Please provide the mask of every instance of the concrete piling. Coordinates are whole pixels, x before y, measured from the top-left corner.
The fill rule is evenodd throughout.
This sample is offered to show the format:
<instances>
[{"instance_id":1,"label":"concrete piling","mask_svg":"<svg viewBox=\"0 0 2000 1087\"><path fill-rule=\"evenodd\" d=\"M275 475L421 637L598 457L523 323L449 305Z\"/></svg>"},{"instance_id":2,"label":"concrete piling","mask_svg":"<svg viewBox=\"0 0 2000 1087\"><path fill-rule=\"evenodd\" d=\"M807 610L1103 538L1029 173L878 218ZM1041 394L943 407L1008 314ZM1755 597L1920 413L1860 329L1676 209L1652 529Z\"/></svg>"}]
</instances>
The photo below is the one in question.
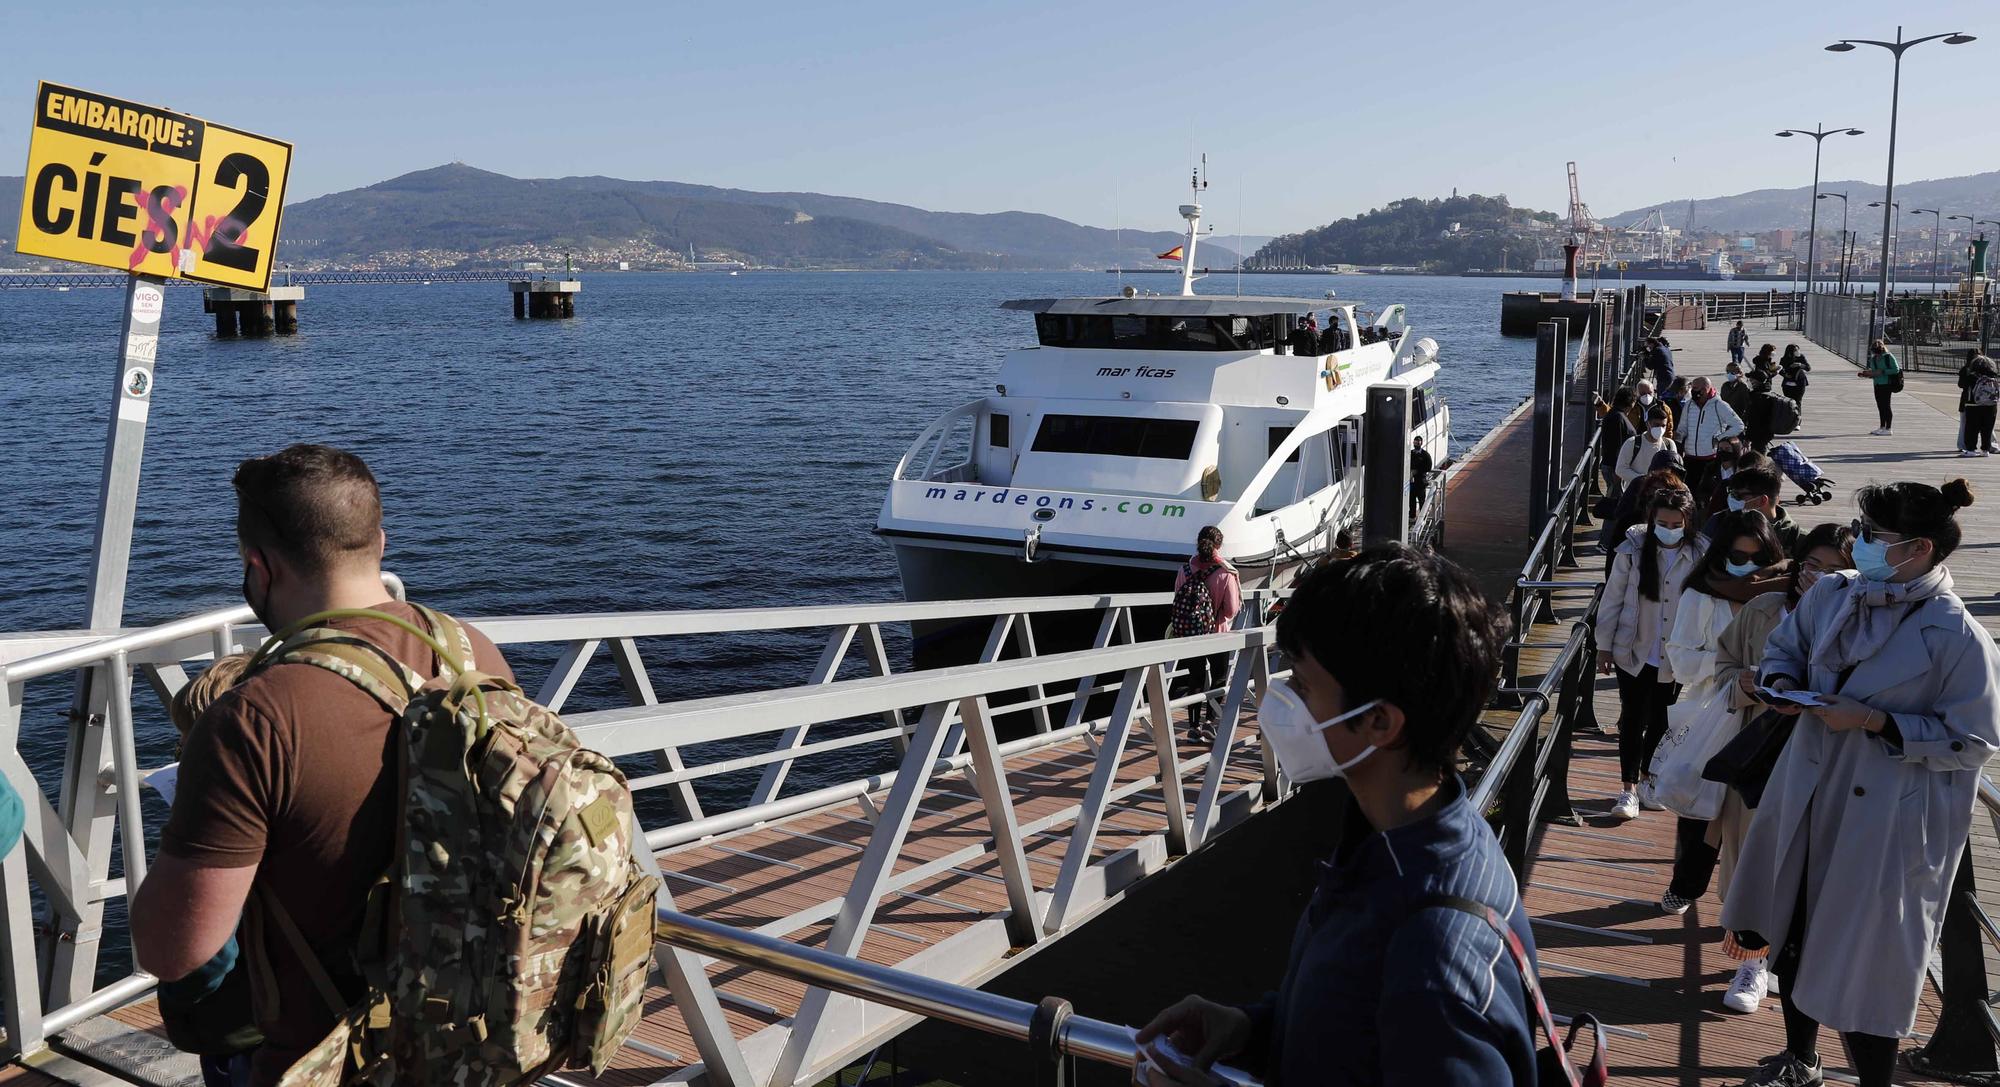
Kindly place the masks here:
<instances>
[{"instance_id":1,"label":"concrete piling","mask_svg":"<svg viewBox=\"0 0 2000 1087\"><path fill-rule=\"evenodd\" d=\"M298 329L298 305L304 296L304 286L273 286L267 293L228 287L209 287L204 292L204 309L215 316L217 337L228 338L238 335L262 337L274 334L295 334Z\"/></svg>"},{"instance_id":2,"label":"concrete piling","mask_svg":"<svg viewBox=\"0 0 2000 1087\"><path fill-rule=\"evenodd\" d=\"M508 287L513 296L514 317L518 318L570 318L575 316L574 295L581 290L581 283L576 279L542 279L509 281Z\"/></svg>"}]
</instances>

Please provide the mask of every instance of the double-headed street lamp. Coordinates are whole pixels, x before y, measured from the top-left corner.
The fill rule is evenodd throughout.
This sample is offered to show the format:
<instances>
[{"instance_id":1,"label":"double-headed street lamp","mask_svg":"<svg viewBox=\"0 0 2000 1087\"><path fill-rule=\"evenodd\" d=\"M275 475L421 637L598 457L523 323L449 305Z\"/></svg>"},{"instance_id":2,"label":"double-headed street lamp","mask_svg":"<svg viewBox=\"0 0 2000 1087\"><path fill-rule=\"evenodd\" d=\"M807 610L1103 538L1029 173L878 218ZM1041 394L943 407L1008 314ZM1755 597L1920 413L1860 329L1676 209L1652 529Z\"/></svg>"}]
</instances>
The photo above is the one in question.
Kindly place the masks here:
<instances>
[{"instance_id":1,"label":"double-headed street lamp","mask_svg":"<svg viewBox=\"0 0 2000 1087\"><path fill-rule=\"evenodd\" d=\"M1894 161L1900 85L1900 63L1904 52L1917 45L1940 39L1951 45L1965 44L1975 40L1974 36L1958 32L1932 35L1905 41L1899 25L1894 42L1859 39L1844 39L1826 47L1827 51L1840 52L1852 51L1859 45L1871 45L1888 49L1894 58L1894 70L1892 82L1892 107L1884 201L1893 200ZM1891 208L1885 208L1884 223L1884 265L1878 288L1876 319L1878 325L1886 313L1888 285L1888 266L1887 261L1889 240L1892 235Z\"/></svg>"},{"instance_id":2,"label":"double-headed street lamp","mask_svg":"<svg viewBox=\"0 0 2000 1087\"><path fill-rule=\"evenodd\" d=\"M1891 230L1884 243L1884 260L1881 291L1881 297L1886 299L1891 276L1892 262L1899 254L1899 238L1896 230ZM1900 214L1900 202L1891 202L1875 201L1868 204L1870 208L1885 207L1885 228L1891 217L1891 213ZM1878 317L1882 311L1878 305Z\"/></svg>"},{"instance_id":3,"label":"double-headed street lamp","mask_svg":"<svg viewBox=\"0 0 2000 1087\"><path fill-rule=\"evenodd\" d=\"M1838 198L1842 200L1843 206L1841 232L1841 270L1839 276L1840 293L1845 293L1847 269L1847 223L1849 199L1847 192L1827 192L1825 193L1816 193L1814 204L1827 198ZM1812 249L1809 242L1809 254Z\"/></svg>"},{"instance_id":4,"label":"double-headed street lamp","mask_svg":"<svg viewBox=\"0 0 2000 1087\"><path fill-rule=\"evenodd\" d=\"M1809 293L1813 291L1816 271L1815 255L1816 249L1816 214L1820 171L1821 149L1824 139L1829 136L1842 134L1852 136L1862 135L1864 131L1854 128L1824 130L1823 125L1816 125L1815 130L1789 129L1775 133L1779 137L1805 136L1815 139L1815 160L1813 186L1813 198L1810 203L1808 260L1807 265L1807 289Z\"/></svg>"}]
</instances>

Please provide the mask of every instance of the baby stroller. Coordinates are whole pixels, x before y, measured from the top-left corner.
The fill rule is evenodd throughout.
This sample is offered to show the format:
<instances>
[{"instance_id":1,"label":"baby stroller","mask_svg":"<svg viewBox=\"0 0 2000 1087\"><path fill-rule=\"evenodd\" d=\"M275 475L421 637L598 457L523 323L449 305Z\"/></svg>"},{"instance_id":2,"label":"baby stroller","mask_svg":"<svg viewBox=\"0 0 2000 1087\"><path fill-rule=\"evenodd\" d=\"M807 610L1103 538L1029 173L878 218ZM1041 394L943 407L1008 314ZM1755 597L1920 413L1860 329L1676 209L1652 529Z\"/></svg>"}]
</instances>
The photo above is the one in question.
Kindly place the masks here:
<instances>
[{"instance_id":1,"label":"baby stroller","mask_svg":"<svg viewBox=\"0 0 2000 1087\"><path fill-rule=\"evenodd\" d=\"M1823 474L1810 458L1806 456L1794 442L1785 441L1774 444L1769 449L1769 456L1786 477L1803 489L1797 500L1798 504L1821 504L1832 497L1831 485L1835 482Z\"/></svg>"}]
</instances>

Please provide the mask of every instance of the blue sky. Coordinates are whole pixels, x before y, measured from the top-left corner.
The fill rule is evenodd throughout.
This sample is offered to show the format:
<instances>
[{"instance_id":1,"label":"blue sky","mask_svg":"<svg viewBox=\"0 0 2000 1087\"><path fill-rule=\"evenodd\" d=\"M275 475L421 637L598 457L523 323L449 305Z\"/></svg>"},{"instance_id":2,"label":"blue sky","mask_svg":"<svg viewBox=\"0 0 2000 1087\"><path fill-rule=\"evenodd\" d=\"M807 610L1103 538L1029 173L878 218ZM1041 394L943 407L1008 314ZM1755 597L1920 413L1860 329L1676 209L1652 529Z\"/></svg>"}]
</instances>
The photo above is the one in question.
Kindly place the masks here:
<instances>
[{"instance_id":1,"label":"blue sky","mask_svg":"<svg viewBox=\"0 0 2000 1087\"><path fill-rule=\"evenodd\" d=\"M1869 134L1827 141L1826 177L1882 178L1891 65L1886 51L1823 52L1838 36L1892 38L1899 17L1913 36L1956 29L1982 36L1970 46L1921 46L1905 60L1897 174L1907 180L2000 169L1989 91L2000 65L2000 4L1992 0L1746 0L1646 5L1501 4L1492 0L1411 0L1389 5L1250 0L1233 3L754 2L692 4L474 3L164 4L156 40L131 4L81 0L61 5L6 3L0 14L0 173L19 172L38 77L177 109L294 142L293 200L455 160L518 176L596 174L764 189L804 189L962 211L1036 210L1094 224L1173 229L1192 152L1207 151L1211 168L1210 219L1220 231L1268 234L1305 228L1410 194L1505 193L1519 205L1565 207L1565 161L1579 160L1584 198L1599 216L1667 199L1809 183L1811 143L1772 138L1778 128L1853 125Z\"/></svg>"}]
</instances>

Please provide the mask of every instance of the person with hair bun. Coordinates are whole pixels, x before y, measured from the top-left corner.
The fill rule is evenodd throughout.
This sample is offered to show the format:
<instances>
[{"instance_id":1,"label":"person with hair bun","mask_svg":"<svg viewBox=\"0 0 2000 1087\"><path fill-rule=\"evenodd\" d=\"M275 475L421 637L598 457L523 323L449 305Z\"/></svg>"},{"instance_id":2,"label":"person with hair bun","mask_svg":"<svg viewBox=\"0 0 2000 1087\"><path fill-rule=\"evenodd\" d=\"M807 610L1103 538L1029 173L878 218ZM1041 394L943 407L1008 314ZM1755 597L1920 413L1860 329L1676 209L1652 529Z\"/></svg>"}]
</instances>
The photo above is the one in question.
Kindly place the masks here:
<instances>
[{"instance_id":1,"label":"person with hair bun","mask_svg":"<svg viewBox=\"0 0 2000 1087\"><path fill-rule=\"evenodd\" d=\"M1720 923L1747 953L1771 952L1771 970L1781 979L1787 1050L1766 1061L1745 1083L1808 1087L1823 1082L1817 1039L1822 1023L1839 1031L1863 1087L1887 1087L1896 1065L1897 1040L1911 1033L1928 957L1938 938L1955 870L1966 847L1981 769L2000 747L2000 651L1957 596L1945 561L1962 540L1956 512L1974 502L1969 484L1959 478L1939 487L1904 481L1861 489L1852 553L1855 570L1826 572L1772 632L1757 671L1763 687L1809 696L1807 706L1761 696L1780 712L1799 715L1793 734L1772 773L1743 845Z\"/></svg>"}]
</instances>

